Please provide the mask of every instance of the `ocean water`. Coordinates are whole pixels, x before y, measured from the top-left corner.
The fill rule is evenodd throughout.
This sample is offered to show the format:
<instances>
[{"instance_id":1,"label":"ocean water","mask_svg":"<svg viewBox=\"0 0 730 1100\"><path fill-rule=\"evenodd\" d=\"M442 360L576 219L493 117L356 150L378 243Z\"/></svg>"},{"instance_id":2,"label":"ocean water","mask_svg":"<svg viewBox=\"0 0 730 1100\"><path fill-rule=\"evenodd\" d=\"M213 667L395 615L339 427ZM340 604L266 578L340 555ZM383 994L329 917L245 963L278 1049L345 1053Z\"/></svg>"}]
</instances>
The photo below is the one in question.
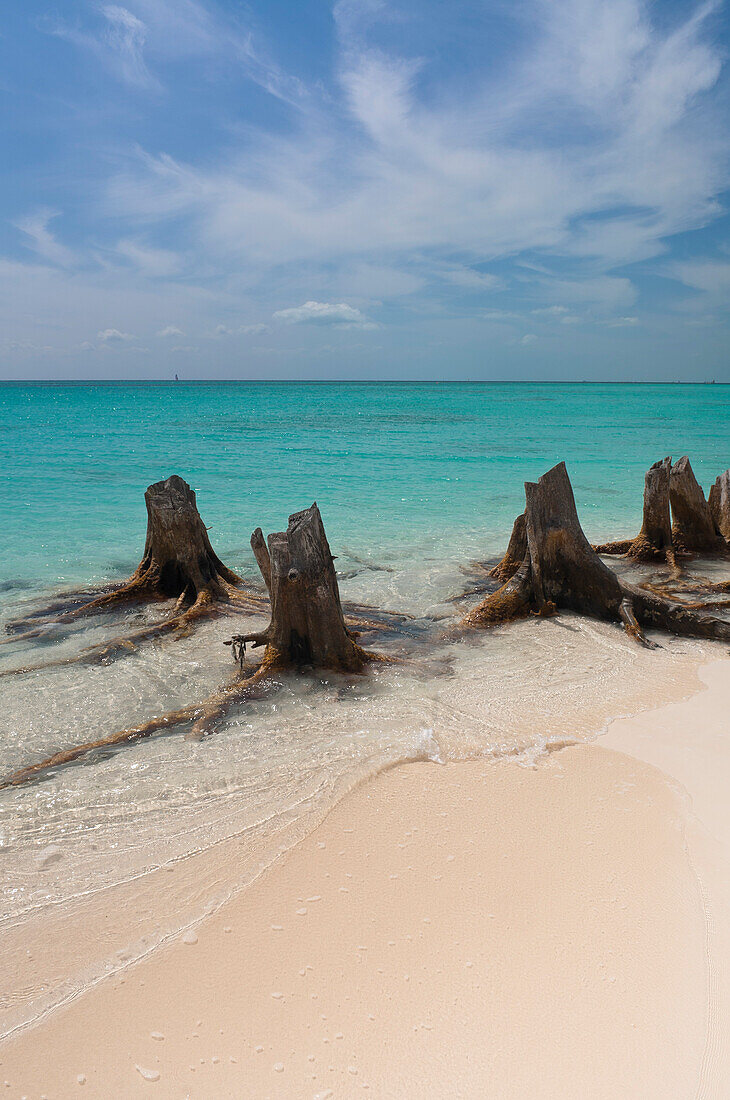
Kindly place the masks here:
<instances>
[{"instance_id":1,"label":"ocean water","mask_svg":"<svg viewBox=\"0 0 730 1100\"><path fill-rule=\"evenodd\" d=\"M253 584L260 583L248 541L253 528L284 529L289 514L317 500L335 556L343 599L410 613L416 638L374 638L372 647L406 655L405 662L357 678L287 676L267 699L238 708L203 742L186 741L182 729L68 766L29 786L0 792L0 1023L6 1032L156 946L248 882L325 814L333 802L362 779L401 760L504 756L531 766L551 744L594 735L611 717L692 691L695 667L709 647L667 638L658 652L640 649L616 627L571 617L519 624L453 643L447 627L468 606L469 562L498 558L524 501L523 483L566 459L585 532L594 540L633 534L640 524L644 469L659 457L688 453L704 489L730 462L730 387L446 384L127 384L0 386L0 625L59 590L124 579L140 560L145 531L144 488L176 472L193 486L216 553ZM71 665L0 678L0 774L205 696L232 675L229 633L258 621L231 616L205 623L187 639L153 642L106 666ZM95 616L31 642L2 641L0 672L66 655L166 613L158 607ZM28 955L18 981L17 953Z\"/></svg>"}]
</instances>

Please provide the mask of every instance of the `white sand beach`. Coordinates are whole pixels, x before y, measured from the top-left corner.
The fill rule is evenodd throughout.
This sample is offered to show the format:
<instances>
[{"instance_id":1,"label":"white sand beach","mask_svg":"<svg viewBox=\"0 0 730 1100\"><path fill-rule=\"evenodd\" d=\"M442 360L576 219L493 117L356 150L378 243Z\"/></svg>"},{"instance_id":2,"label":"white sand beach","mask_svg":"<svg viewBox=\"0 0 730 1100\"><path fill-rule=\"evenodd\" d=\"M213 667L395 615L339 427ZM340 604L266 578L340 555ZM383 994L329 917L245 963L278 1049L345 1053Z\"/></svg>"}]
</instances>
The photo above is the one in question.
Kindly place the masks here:
<instances>
[{"instance_id":1,"label":"white sand beach","mask_svg":"<svg viewBox=\"0 0 730 1100\"><path fill-rule=\"evenodd\" d=\"M340 801L319 827L228 904L141 962L98 984L0 1047L0 1078L9 1097L394 1097L465 1097L678 1100L725 1097L730 1074L727 1040L730 998L730 815L726 794L730 777L730 660L715 660L701 669L704 687L689 699L614 722L596 742L553 749L529 767L508 760L405 764L382 773ZM206 858L226 859L222 849Z\"/></svg>"}]
</instances>

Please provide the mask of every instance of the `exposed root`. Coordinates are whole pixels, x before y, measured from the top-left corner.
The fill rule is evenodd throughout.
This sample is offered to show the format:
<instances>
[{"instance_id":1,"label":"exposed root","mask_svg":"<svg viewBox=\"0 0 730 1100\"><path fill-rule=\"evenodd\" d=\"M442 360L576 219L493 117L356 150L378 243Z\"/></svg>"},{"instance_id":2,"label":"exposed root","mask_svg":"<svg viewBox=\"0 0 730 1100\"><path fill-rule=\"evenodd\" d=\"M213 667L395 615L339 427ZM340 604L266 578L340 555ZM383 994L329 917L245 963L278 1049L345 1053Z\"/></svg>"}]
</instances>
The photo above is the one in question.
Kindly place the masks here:
<instances>
[{"instance_id":1,"label":"exposed root","mask_svg":"<svg viewBox=\"0 0 730 1100\"><path fill-rule=\"evenodd\" d=\"M139 645L160 637L171 635L177 640L188 637L199 623L222 614L227 610L226 603L216 598L207 590L199 593L194 605L182 610L179 601L172 616L160 622L144 626L126 634L117 636L108 641L88 646L73 655L25 665L12 669L0 671L0 678L79 664L106 664L136 651ZM236 608L251 613L259 612L265 608L268 600L253 593L232 590L225 596ZM28 635L21 635L11 640L22 641Z\"/></svg>"},{"instance_id":2,"label":"exposed root","mask_svg":"<svg viewBox=\"0 0 730 1100\"><path fill-rule=\"evenodd\" d=\"M656 648L656 644L648 640L637 620L633 610L633 604L629 598L625 597L621 602L619 606L619 615L627 633L646 648Z\"/></svg>"},{"instance_id":3,"label":"exposed root","mask_svg":"<svg viewBox=\"0 0 730 1100\"><path fill-rule=\"evenodd\" d=\"M615 555L626 555L634 543L634 539L625 539L601 544L593 544L592 548L594 552L600 555L610 556Z\"/></svg>"},{"instance_id":4,"label":"exposed root","mask_svg":"<svg viewBox=\"0 0 730 1100\"><path fill-rule=\"evenodd\" d=\"M526 556L517 572L497 591L489 595L475 608L468 613L460 624L462 628L476 628L496 625L527 617L536 607L532 589L532 573L529 555Z\"/></svg>"},{"instance_id":5,"label":"exposed root","mask_svg":"<svg viewBox=\"0 0 730 1100\"><path fill-rule=\"evenodd\" d=\"M104 738L88 742L61 751L43 760L16 771L0 783L0 789L21 785L34 779L43 773L76 760L94 751L137 742L163 730L169 730L192 721L193 725L189 737L198 739L206 734L213 726L234 704L256 697L256 690L261 688L274 669L262 665L246 679L238 678L202 702L189 705L156 717L142 724L119 731Z\"/></svg>"}]
</instances>

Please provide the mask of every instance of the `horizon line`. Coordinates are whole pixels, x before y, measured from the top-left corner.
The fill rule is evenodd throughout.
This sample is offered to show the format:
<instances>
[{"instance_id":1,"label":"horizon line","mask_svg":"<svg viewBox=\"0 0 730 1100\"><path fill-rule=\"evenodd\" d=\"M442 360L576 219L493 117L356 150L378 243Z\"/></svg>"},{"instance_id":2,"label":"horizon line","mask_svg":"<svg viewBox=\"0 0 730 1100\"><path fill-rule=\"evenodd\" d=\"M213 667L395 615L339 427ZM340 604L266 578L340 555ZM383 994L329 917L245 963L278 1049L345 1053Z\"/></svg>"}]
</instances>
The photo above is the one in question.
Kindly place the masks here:
<instances>
[{"instance_id":1,"label":"horizon line","mask_svg":"<svg viewBox=\"0 0 730 1100\"><path fill-rule=\"evenodd\" d=\"M377 379L370 378L354 379L339 379L305 378L299 379L277 378L188 378L184 379L156 378L62 378L28 379L16 378L0 379L0 386L83 385L235 385L456 385L636 385L730 386L730 381L712 379L698 380L675 379L647 380L579 379Z\"/></svg>"}]
</instances>

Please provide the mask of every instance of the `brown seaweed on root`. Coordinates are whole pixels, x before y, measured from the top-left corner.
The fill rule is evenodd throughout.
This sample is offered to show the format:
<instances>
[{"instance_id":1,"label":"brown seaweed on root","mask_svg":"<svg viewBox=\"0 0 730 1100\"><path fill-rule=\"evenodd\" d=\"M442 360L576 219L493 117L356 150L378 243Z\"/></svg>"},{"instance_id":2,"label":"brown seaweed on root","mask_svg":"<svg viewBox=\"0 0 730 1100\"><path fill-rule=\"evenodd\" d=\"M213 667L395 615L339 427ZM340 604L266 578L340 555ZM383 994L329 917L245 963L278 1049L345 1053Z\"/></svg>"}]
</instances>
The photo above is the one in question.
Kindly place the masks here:
<instances>
[{"instance_id":1,"label":"brown seaweed on root","mask_svg":"<svg viewBox=\"0 0 730 1100\"><path fill-rule=\"evenodd\" d=\"M547 615L561 609L571 610L594 618L621 622L629 634L644 644L650 644L643 633L645 628L663 630L679 635L730 640L730 622L625 583L605 564L588 542L579 521L572 489L565 465L561 462L534 483L525 483L526 504L527 552L519 569L509 581L470 612L462 622L462 628L485 627L533 615Z\"/></svg>"},{"instance_id":2,"label":"brown seaweed on root","mask_svg":"<svg viewBox=\"0 0 730 1100\"><path fill-rule=\"evenodd\" d=\"M0 788L20 785L51 769L75 760L94 751L137 741L157 733L193 722L187 738L199 739L210 733L233 706L257 698L263 693L275 689L277 674L290 669L362 673L370 662L390 663L391 658L364 650L356 642L344 621L333 560L317 505L291 516L287 531L270 535L267 546L259 528L252 536L252 546L271 597L271 622L264 632L234 636L229 643L240 649L247 644L265 647L262 663L249 675L243 668L233 681L207 698L106 737L65 750L13 773L0 784Z\"/></svg>"},{"instance_id":3,"label":"brown seaweed on root","mask_svg":"<svg viewBox=\"0 0 730 1100\"><path fill-rule=\"evenodd\" d=\"M84 617L134 603L150 603L176 599L172 616L161 621L85 649L75 656L25 666L2 673L6 675L77 663L102 663L135 649L137 645L156 637L172 634L183 638L202 620L215 616L228 606L251 612L260 611L267 602L262 595L241 590L242 579L222 563L213 550L205 527L198 511L194 492L182 478L174 475L165 481L152 484L145 493L148 521L143 558L132 577L122 585L44 623L41 612L24 621L34 626L23 633L15 633L5 642L18 642L40 637L48 626L75 622ZM15 630L21 623L9 624Z\"/></svg>"}]
</instances>

